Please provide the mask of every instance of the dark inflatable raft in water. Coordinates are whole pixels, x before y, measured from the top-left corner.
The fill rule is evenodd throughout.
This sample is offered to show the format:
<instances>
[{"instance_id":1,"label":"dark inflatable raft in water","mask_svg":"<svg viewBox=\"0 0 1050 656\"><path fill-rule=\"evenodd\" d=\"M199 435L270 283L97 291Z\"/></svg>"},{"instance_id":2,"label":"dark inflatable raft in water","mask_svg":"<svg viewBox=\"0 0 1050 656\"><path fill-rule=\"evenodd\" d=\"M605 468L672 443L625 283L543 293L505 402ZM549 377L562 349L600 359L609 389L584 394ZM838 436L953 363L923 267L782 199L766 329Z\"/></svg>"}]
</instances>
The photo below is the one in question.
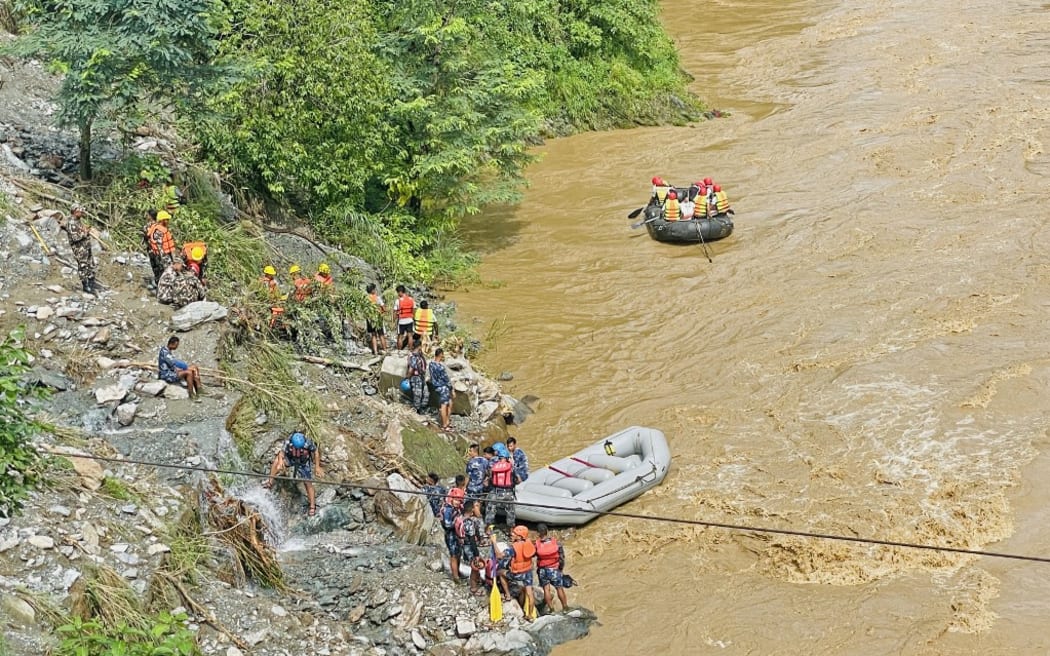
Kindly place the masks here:
<instances>
[{"instance_id":1,"label":"dark inflatable raft in water","mask_svg":"<svg viewBox=\"0 0 1050 656\"><path fill-rule=\"evenodd\" d=\"M727 213L719 214L712 217L682 221L664 221L662 208L656 205L651 205L645 208L645 225L649 234L653 239L661 242L684 243L697 243L701 241L710 242L722 239L729 236L732 232L734 227L731 215Z\"/></svg>"}]
</instances>

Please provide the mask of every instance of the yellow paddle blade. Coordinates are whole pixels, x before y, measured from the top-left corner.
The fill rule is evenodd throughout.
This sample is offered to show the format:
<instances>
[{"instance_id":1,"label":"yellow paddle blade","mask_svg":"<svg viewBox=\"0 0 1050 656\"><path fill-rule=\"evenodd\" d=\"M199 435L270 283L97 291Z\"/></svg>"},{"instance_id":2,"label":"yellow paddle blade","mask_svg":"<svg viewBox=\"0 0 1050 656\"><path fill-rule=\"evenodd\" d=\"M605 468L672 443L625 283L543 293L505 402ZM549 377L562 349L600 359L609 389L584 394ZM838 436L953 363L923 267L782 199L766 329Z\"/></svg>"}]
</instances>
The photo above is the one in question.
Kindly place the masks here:
<instances>
[{"instance_id":1,"label":"yellow paddle blade","mask_svg":"<svg viewBox=\"0 0 1050 656\"><path fill-rule=\"evenodd\" d=\"M503 617L502 598L498 586L494 580L490 597L490 620L494 622L501 621Z\"/></svg>"}]
</instances>

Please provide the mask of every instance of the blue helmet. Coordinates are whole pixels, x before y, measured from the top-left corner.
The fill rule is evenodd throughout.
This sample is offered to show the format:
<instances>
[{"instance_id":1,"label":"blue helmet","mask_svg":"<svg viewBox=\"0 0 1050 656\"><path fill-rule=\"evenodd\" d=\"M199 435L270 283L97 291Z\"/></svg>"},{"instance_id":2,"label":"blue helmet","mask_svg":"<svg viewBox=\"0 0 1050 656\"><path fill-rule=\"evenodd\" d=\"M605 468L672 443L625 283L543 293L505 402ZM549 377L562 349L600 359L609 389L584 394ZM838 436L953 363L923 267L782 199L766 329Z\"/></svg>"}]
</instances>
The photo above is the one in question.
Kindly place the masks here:
<instances>
[{"instance_id":1,"label":"blue helmet","mask_svg":"<svg viewBox=\"0 0 1050 656\"><path fill-rule=\"evenodd\" d=\"M406 394L411 394L411 386L410 382L407 378L402 380L399 386L401 391Z\"/></svg>"},{"instance_id":2,"label":"blue helmet","mask_svg":"<svg viewBox=\"0 0 1050 656\"><path fill-rule=\"evenodd\" d=\"M496 442L493 446L495 452L498 457L505 458L510 458L510 453L506 445L502 442Z\"/></svg>"},{"instance_id":3,"label":"blue helmet","mask_svg":"<svg viewBox=\"0 0 1050 656\"><path fill-rule=\"evenodd\" d=\"M290 441L293 447L298 448L304 448L306 444L306 436L301 432L297 432L292 434Z\"/></svg>"}]
</instances>

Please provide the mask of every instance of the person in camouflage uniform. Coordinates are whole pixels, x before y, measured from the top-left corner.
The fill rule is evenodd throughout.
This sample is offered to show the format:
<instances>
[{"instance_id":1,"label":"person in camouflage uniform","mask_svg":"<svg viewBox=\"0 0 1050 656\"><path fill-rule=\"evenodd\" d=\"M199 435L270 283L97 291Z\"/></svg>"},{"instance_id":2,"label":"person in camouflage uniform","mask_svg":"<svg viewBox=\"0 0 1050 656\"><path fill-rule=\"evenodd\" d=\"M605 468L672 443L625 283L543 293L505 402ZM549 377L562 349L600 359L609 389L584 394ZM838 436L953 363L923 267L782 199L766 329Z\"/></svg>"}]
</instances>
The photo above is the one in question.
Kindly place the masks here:
<instances>
[{"instance_id":1,"label":"person in camouflage uniform","mask_svg":"<svg viewBox=\"0 0 1050 656\"><path fill-rule=\"evenodd\" d=\"M90 293L100 292L103 288L95 281L96 267L92 252L91 235L89 229L80 222L85 212L83 207L79 205L74 205L68 220L59 219L59 227L66 232L73 256L78 266L78 272L84 291Z\"/></svg>"},{"instance_id":2,"label":"person in camouflage uniform","mask_svg":"<svg viewBox=\"0 0 1050 656\"><path fill-rule=\"evenodd\" d=\"M187 270L181 261L177 260L165 269L157 284L157 299L162 303L171 305L177 309L196 301L204 300L206 291L202 283L192 272Z\"/></svg>"}]
</instances>

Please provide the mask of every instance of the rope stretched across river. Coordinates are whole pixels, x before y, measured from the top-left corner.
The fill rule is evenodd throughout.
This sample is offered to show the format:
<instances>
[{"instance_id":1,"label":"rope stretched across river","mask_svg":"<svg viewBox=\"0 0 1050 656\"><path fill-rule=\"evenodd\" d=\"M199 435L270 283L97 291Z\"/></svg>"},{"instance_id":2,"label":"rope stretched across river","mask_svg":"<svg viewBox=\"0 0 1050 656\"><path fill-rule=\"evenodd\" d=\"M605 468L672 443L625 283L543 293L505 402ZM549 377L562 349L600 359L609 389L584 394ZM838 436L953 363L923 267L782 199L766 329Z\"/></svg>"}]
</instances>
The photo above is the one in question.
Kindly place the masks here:
<instances>
[{"instance_id":1,"label":"rope stretched across river","mask_svg":"<svg viewBox=\"0 0 1050 656\"><path fill-rule=\"evenodd\" d=\"M956 547L922 544L891 540L840 535L809 531L755 526L751 525L654 515L649 515L619 511L605 511L590 509L578 509L594 515L685 525L719 528L732 531L781 535L881 546L952 553L1050 564L1050 557L1036 556ZM77 458L121 464L131 464L151 467L240 476L247 478L269 478L268 474L199 466L172 464L85 454L55 454L67 458ZM418 490L396 490L382 486L313 479L314 485L326 485L349 489L377 492L383 491L401 494L412 494L430 498L445 496ZM559 510L557 506L508 500L517 506ZM302 479L277 475L274 479L301 482ZM485 500L485 497L476 497L468 495L466 499Z\"/></svg>"}]
</instances>

